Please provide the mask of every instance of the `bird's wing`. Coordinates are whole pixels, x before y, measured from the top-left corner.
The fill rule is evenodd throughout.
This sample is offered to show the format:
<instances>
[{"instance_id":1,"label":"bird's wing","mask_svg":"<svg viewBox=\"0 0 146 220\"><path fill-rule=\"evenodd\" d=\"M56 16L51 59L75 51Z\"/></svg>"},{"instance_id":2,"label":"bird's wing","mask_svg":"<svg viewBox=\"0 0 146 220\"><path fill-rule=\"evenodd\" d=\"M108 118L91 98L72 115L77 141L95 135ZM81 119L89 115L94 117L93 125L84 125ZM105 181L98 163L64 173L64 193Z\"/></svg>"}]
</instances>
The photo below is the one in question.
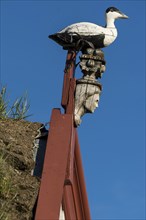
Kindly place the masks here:
<instances>
[{"instance_id":1,"label":"bird's wing","mask_svg":"<svg viewBox=\"0 0 146 220\"><path fill-rule=\"evenodd\" d=\"M69 34L75 35L77 33L81 35L88 36L93 35L97 35L104 34L105 32L105 28L97 25L93 23L87 22L79 22L81 23L76 23L69 26L60 31L59 33L65 33L65 32Z\"/></svg>"}]
</instances>

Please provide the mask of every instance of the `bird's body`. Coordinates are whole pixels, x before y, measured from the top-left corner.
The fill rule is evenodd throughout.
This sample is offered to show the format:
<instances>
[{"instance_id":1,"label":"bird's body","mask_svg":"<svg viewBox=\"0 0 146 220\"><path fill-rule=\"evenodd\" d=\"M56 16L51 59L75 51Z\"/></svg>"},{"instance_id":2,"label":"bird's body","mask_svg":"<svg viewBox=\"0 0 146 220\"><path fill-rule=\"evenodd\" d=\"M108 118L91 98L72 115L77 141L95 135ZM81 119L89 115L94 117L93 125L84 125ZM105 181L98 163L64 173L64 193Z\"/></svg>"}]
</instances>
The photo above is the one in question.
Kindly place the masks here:
<instances>
[{"instance_id":1,"label":"bird's body","mask_svg":"<svg viewBox=\"0 0 146 220\"><path fill-rule=\"evenodd\" d=\"M64 32L64 34L69 36L76 40L78 40L81 38L89 42L92 42L95 47L97 48L101 48L106 46L111 43L116 39L117 35L117 29L115 28L105 28L101 26L97 25L93 23L87 22L79 22L81 23L76 23L71 25L67 27L58 33L63 34Z\"/></svg>"},{"instance_id":2,"label":"bird's body","mask_svg":"<svg viewBox=\"0 0 146 220\"><path fill-rule=\"evenodd\" d=\"M111 7L106 10L106 19L107 23L105 27L100 26L96 24L88 22L81 22L73 24L65 28L59 32L55 34L48 36L62 46L64 47L64 49L72 47L77 48L83 47L87 47L87 45L96 48L102 48L107 46L114 42L117 37L117 30L114 24L115 19L120 18L128 18L127 16L122 13L117 9L113 7Z\"/></svg>"}]
</instances>

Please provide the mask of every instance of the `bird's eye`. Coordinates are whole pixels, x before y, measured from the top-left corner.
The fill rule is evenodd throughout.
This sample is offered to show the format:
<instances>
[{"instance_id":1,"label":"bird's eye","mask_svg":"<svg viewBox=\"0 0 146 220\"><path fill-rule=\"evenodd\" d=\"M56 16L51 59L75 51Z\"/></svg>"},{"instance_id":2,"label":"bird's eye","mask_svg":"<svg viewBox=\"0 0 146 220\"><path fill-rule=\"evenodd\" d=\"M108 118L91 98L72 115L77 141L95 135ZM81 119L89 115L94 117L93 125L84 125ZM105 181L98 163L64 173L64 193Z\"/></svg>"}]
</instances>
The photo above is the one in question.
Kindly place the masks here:
<instances>
[{"instance_id":1,"label":"bird's eye","mask_svg":"<svg viewBox=\"0 0 146 220\"><path fill-rule=\"evenodd\" d=\"M113 12L113 8L112 7L110 11Z\"/></svg>"}]
</instances>

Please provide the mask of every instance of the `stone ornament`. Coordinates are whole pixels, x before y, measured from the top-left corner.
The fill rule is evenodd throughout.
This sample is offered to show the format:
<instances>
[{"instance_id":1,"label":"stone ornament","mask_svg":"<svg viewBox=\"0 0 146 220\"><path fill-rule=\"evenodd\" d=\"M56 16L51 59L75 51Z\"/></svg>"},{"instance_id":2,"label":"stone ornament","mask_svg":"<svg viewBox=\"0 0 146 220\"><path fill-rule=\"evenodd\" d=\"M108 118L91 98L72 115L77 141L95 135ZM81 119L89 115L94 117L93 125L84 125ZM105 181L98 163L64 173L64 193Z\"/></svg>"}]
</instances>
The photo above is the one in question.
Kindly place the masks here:
<instances>
[{"instance_id":1,"label":"stone ornament","mask_svg":"<svg viewBox=\"0 0 146 220\"><path fill-rule=\"evenodd\" d=\"M83 74L82 78L76 81L75 102L75 106L74 115L75 125L78 126L81 124L81 118L84 114L89 113L93 113L98 106L98 104L100 96L102 90L102 86L97 80L97 78L101 78L102 75L105 70L105 63L104 56L103 52L99 49L97 49L87 48L85 52L81 55L79 64Z\"/></svg>"},{"instance_id":2,"label":"stone ornament","mask_svg":"<svg viewBox=\"0 0 146 220\"><path fill-rule=\"evenodd\" d=\"M80 56L80 64L79 64L82 71L85 77L86 76L90 76L90 78L94 78L94 80L98 78L101 78L103 73L105 70L105 64L104 55L102 51L103 50L97 49L87 48L85 52Z\"/></svg>"}]
</instances>

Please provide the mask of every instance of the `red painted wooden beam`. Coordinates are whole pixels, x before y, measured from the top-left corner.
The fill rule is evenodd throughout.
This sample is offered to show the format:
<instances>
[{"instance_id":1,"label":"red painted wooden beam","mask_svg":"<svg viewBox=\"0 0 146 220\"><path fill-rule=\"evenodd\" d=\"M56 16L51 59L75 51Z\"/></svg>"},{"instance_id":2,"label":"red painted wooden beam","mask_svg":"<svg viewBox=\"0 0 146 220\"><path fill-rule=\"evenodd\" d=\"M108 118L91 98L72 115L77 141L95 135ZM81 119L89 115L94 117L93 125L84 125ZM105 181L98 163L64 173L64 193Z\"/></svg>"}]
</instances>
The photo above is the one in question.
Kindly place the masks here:
<instances>
[{"instance_id":1,"label":"red painted wooden beam","mask_svg":"<svg viewBox=\"0 0 146 220\"><path fill-rule=\"evenodd\" d=\"M62 99L61 103L63 107L65 110L67 109L66 113L70 114L73 113L74 105L74 99L75 81L74 75L75 73L75 69L76 55L76 51L72 50L69 50L67 54L66 63L64 73L64 79L62 95Z\"/></svg>"},{"instance_id":2,"label":"red painted wooden beam","mask_svg":"<svg viewBox=\"0 0 146 220\"><path fill-rule=\"evenodd\" d=\"M48 139L46 150L43 170L41 183L36 211L35 220L58 220L59 218L60 207L62 202L63 189L65 180L67 165L68 157L70 149L71 142L72 136L73 123L73 119L71 114L61 114L59 109L54 109L52 113Z\"/></svg>"},{"instance_id":3,"label":"red painted wooden beam","mask_svg":"<svg viewBox=\"0 0 146 220\"><path fill-rule=\"evenodd\" d=\"M85 181L84 176L82 163L80 149L78 140L77 131L75 131L75 148L73 166L74 166L73 171L73 178L71 183L70 181L70 185L66 185L64 188L63 201L63 206L65 213L65 219L70 220L91 220L90 213L86 189Z\"/></svg>"}]
</instances>

